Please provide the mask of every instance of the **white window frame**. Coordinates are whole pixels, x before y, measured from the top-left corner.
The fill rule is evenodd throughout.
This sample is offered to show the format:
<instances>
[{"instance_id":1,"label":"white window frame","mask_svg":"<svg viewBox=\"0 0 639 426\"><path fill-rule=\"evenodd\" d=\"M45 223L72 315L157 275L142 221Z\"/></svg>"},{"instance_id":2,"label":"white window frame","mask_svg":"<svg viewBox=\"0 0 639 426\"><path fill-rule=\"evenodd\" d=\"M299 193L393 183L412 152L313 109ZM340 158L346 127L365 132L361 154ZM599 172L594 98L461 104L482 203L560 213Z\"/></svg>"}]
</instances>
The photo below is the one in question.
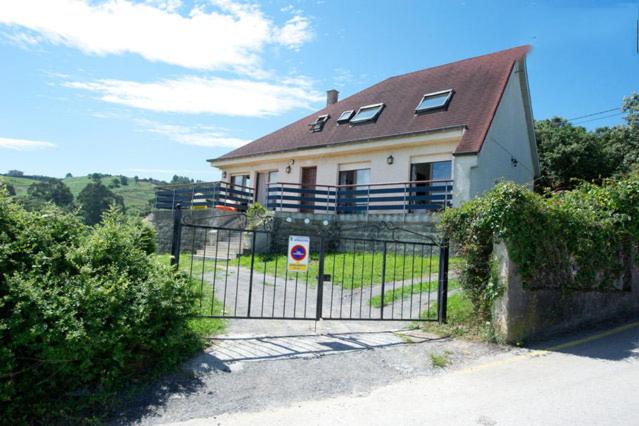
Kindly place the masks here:
<instances>
[{"instance_id":1,"label":"white window frame","mask_svg":"<svg viewBox=\"0 0 639 426\"><path fill-rule=\"evenodd\" d=\"M449 89L436 92L428 93L423 96L419 102L415 110L416 113L419 113L434 110L442 109L447 107L450 101L453 94L453 89ZM428 107L418 108L427 98L441 95L447 93L448 95L445 100L443 104L439 106Z\"/></svg>"},{"instance_id":2,"label":"white window frame","mask_svg":"<svg viewBox=\"0 0 639 426\"><path fill-rule=\"evenodd\" d=\"M352 109L348 110L346 110L341 113L337 120L337 122L338 124L345 123L349 122L352 117L354 113L354 110ZM345 114L347 116L344 118Z\"/></svg>"},{"instance_id":3,"label":"white window frame","mask_svg":"<svg viewBox=\"0 0 639 426\"><path fill-rule=\"evenodd\" d=\"M376 103L378 104L373 104L367 105L360 107L353 117L351 118L350 122L355 124L360 123L362 123L370 121L374 121L381 113L384 108L384 103ZM373 108L379 108L379 109L375 115L369 118L363 119L357 119L357 116L362 110L371 109Z\"/></svg>"}]
</instances>

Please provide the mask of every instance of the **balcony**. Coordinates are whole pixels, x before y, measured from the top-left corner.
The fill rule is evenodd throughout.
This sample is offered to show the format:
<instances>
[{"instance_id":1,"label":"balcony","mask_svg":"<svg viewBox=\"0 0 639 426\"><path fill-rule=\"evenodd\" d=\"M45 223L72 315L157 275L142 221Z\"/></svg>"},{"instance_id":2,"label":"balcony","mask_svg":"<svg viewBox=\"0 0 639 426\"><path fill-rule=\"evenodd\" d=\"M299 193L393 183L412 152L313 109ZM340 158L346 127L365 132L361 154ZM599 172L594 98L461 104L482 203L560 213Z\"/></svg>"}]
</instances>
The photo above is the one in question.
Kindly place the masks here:
<instances>
[{"instance_id":1,"label":"balcony","mask_svg":"<svg viewBox=\"0 0 639 426\"><path fill-rule=\"evenodd\" d=\"M267 201L267 207L272 210L279 211L298 211L308 213L365 214L372 213L398 213L402 214L419 213L442 210L452 205L453 180L431 180L429 181L413 181L393 183L354 185L322 185L306 186L296 183L279 183L269 184Z\"/></svg>"},{"instance_id":2,"label":"balcony","mask_svg":"<svg viewBox=\"0 0 639 426\"><path fill-rule=\"evenodd\" d=\"M216 182L205 182L193 184L175 185L160 187L156 190L154 208L173 210L178 203L182 209L199 209L216 208L224 210L239 211L245 211L254 199L254 192L253 188L246 186L236 185L226 182L218 181Z\"/></svg>"}]
</instances>

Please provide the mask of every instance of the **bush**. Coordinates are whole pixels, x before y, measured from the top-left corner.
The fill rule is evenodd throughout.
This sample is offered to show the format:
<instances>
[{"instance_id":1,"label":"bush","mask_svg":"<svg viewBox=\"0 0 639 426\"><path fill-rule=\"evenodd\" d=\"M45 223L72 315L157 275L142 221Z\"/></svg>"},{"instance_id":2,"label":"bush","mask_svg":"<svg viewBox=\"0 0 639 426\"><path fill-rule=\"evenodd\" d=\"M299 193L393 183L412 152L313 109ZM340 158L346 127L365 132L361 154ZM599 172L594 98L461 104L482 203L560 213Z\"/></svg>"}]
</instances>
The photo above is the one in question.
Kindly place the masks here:
<instances>
[{"instance_id":1,"label":"bush","mask_svg":"<svg viewBox=\"0 0 639 426\"><path fill-rule=\"evenodd\" d=\"M576 189L546 196L537 195L525 187L507 183L500 184L483 196L466 203L458 209L450 209L444 213L441 226L445 233L459 248L466 261L460 277L461 285L468 294L480 320L488 320L492 303L502 290L491 266L493 240L500 240L505 243L512 259L518 267L525 285L530 289L555 288L564 291L610 291L624 289L623 284L628 285L629 257L639 237L639 172L622 179L605 181L602 186L586 183L580 184Z\"/></svg>"},{"instance_id":2,"label":"bush","mask_svg":"<svg viewBox=\"0 0 639 426\"><path fill-rule=\"evenodd\" d=\"M193 313L194 300L187 279L159 261L153 253L153 233L140 222L125 218L115 210L108 212L101 223L92 228L86 226L76 217L49 205L42 212L28 212L0 193L0 409L3 419L13 423L67 419L92 407L127 383L152 369L172 366L199 347L200 341L189 328L188 321Z\"/></svg>"}]
</instances>

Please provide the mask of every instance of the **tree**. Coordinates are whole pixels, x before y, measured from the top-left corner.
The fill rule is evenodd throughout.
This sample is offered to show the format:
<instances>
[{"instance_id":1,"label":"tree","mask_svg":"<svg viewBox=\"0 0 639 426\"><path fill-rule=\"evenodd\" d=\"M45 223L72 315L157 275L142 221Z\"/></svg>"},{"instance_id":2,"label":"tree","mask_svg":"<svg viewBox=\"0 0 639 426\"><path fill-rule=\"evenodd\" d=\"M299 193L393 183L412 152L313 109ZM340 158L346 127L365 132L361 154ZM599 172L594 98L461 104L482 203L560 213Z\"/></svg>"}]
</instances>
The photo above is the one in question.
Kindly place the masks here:
<instances>
[{"instance_id":1,"label":"tree","mask_svg":"<svg viewBox=\"0 0 639 426\"><path fill-rule=\"evenodd\" d=\"M135 184L137 184L139 181L140 180L138 176L136 174L133 179L134 179Z\"/></svg>"},{"instance_id":2,"label":"tree","mask_svg":"<svg viewBox=\"0 0 639 426\"><path fill-rule=\"evenodd\" d=\"M20 177L24 176L24 173L22 171L18 170L9 170L7 174L9 176L16 177Z\"/></svg>"},{"instance_id":3,"label":"tree","mask_svg":"<svg viewBox=\"0 0 639 426\"><path fill-rule=\"evenodd\" d=\"M121 186L127 186L128 184L128 177L124 176L120 176L119 178Z\"/></svg>"},{"instance_id":4,"label":"tree","mask_svg":"<svg viewBox=\"0 0 639 426\"><path fill-rule=\"evenodd\" d=\"M174 175L171 181L171 184L188 184L193 183L193 179L183 176Z\"/></svg>"},{"instance_id":5,"label":"tree","mask_svg":"<svg viewBox=\"0 0 639 426\"><path fill-rule=\"evenodd\" d=\"M89 184L78 194L78 201L80 205L80 209L85 221L88 225L93 225L100 222L103 213L107 211L110 207L114 205L124 211L124 202L122 197L112 192L100 182L94 182Z\"/></svg>"},{"instance_id":6,"label":"tree","mask_svg":"<svg viewBox=\"0 0 639 426\"><path fill-rule=\"evenodd\" d=\"M109 188L116 188L120 187L120 179L116 178L113 178L110 184L109 183Z\"/></svg>"},{"instance_id":7,"label":"tree","mask_svg":"<svg viewBox=\"0 0 639 426\"><path fill-rule=\"evenodd\" d=\"M65 177L66 178L72 178L73 176L70 172L66 174Z\"/></svg>"},{"instance_id":8,"label":"tree","mask_svg":"<svg viewBox=\"0 0 639 426\"><path fill-rule=\"evenodd\" d=\"M27 195L35 205L41 205L42 203L51 202L60 207L68 207L72 205L74 198L69 188L59 179L50 179L46 181L36 182L30 185L27 191Z\"/></svg>"},{"instance_id":9,"label":"tree","mask_svg":"<svg viewBox=\"0 0 639 426\"><path fill-rule=\"evenodd\" d=\"M16 194L16 192L14 186L10 184L0 182L0 190L5 189L9 196L15 196Z\"/></svg>"},{"instance_id":10,"label":"tree","mask_svg":"<svg viewBox=\"0 0 639 426\"><path fill-rule=\"evenodd\" d=\"M537 182L537 188L568 189L574 187L576 179L598 182L603 178L611 176L614 170L601 137L588 132L584 127L574 126L564 119L559 117L554 118L535 122L535 129L540 165L541 175Z\"/></svg>"}]
</instances>

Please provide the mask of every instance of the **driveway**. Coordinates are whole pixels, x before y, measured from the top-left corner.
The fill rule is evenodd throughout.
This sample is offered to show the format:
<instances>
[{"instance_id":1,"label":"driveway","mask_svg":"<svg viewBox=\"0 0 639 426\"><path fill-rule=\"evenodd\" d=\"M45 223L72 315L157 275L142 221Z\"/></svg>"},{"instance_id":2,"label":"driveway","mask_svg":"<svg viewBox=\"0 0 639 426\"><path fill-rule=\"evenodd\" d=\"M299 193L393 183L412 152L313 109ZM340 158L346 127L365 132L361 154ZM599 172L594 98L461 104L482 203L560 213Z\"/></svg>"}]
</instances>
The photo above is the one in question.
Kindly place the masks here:
<instances>
[{"instance_id":1,"label":"driveway","mask_svg":"<svg viewBox=\"0 0 639 426\"><path fill-rule=\"evenodd\" d=\"M508 424L636 424L639 417L639 407L636 402L639 389L639 321L605 330L590 331L544 343L534 348L507 348L494 345L436 338L416 331L337 332L324 334L310 332L287 336L226 337L218 339L209 351L189 364L181 375L168 378L151 389L117 420L121 423L202 425L209 424L233 425L354 424L478 424L485 425ZM450 364L444 368L433 367L431 354L446 358Z\"/></svg>"}]
</instances>

